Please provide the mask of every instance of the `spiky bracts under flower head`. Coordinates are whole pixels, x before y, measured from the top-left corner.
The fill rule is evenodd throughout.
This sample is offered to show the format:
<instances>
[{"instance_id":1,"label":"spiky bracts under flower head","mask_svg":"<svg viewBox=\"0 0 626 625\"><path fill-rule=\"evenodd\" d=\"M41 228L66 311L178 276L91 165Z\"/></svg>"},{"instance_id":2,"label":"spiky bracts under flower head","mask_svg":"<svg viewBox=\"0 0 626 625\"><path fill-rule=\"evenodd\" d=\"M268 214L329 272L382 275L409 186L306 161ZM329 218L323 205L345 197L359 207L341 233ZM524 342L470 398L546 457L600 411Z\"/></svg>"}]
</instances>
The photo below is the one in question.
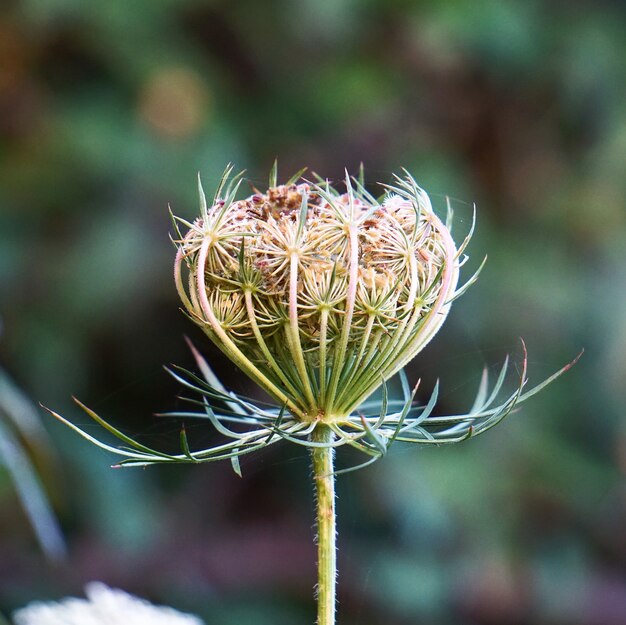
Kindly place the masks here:
<instances>
[{"instance_id":1,"label":"spiky bracts under flower head","mask_svg":"<svg viewBox=\"0 0 626 625\"><path fill-rule=\"evenodd\" d=\"M446 318L458 282L459 254L446 225L435 215L428 196L407 173L378 200L367 192L362 181L345 176L345 190L339 190L326 181L310 182L294 179L283 185L277 185L274 172L268 189L241 200L235 199L242 175L231 177L229 168L210 206L200 185L201 214L193 223L183 222L189 230L179 237L175 271L180 296L190 315L223 352L297 418L306 421L341 422L385 380L394 375L428 343Z\"/></svg>"}]
</instances>

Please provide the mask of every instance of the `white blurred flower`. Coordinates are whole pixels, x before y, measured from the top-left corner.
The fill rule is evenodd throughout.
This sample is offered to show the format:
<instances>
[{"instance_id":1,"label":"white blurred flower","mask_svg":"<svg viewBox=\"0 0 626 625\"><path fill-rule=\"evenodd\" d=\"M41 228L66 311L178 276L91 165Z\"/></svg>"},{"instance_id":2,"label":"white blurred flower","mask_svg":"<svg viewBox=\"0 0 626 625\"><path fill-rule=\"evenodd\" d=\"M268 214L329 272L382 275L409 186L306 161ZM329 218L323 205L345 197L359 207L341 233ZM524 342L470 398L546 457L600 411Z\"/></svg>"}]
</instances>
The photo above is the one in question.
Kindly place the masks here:
<instances>
[{"instance_id":1,"label":"white blurred flower","mask_svg":"<svg viewBox=\"0 0 626 625\"><path fill-rule=\"evenodd\" d=\"M14 625L205 625L198 617L181 613L169 607L155 606L144 600L130 595L123 591L109 588L102 583L94 582L87 585L85 589L87 599L69 598L57 603L53 602L46 603L40 602L33 603L14 613Z\"/></svg>"}]
</instances>

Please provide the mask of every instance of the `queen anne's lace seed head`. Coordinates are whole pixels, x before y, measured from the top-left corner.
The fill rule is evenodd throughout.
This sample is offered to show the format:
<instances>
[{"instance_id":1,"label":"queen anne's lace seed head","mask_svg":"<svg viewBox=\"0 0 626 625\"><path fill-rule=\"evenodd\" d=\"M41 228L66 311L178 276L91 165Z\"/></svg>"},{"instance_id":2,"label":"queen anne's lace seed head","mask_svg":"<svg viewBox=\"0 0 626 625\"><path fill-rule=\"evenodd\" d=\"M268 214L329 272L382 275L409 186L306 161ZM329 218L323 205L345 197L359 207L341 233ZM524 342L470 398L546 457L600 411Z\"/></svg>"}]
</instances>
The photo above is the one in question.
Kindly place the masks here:
<instances>
[{"instance_id":1,"label":"queen anne's lace seed head","mask_svg":"<svg viewBox=\"0 0 626 625\"><path fill-rule=\"evenodd\" d=\"M130 595L120 590L112 589L101 583L94 582L86 586L86 599L68 598L58 603L34 603L14 613L14 625L205 625L198 617L181 613L169 607L155 606L146 601Z\"/></svg>"},{"instance_id":2,"label":"queen anne's lace seed head","mask_svg":"<svg viewBox=\"0 0 626 625\"><path fill-rule=\"evenodd\" d=\"M579 357L531 389L527 389L527 353L522 341L523 358L516 388L499 401L510 365L507 357L490 391L488 368L484 369L473 405L466 414L438 415L433 412L439 395L438 381L425 404L414 403L420 380L411 388L402 368L431 340L446 318L451 303L475 283L486 259L462 286L457 287L460 266L468 259L463 254L472 237L475 220L457 250L447 225L454 215L449 202L445 225L433 211L428 197L411 176L397 177L381 199L375 199L358 180L346 177L344 193L323 181L317 184L294 179L278 186L274 167L268 189L241 200L235 199L243 174L228 180L233 168L229 166L210 206L199 183L201 214L193 223L174 217L178 237L174 276L179 295L190 317L200 326L220 350L279 403L256 402L226 389L195 347L190 344L200 375L175 366L169 370L176 380L200 398L180 397L184 402L201 408L167 413L170 417L207 419L227 441L204 449L191 449L184 426L180 434L181 453L171 454L150 448L117 429L75 398L78 407L125 445L117 448L96 438L54 411L49 412L89 441L122 458L117 466L145 466L157 463L187 462L197 463L228 459L241 476L240 457L282 440L312 448L347 445L367 455L370 460L346 471L375 462L397 441L425 445L454 444L485 432L569 369ZM398 372L403 398L390 396L387 381ZM328 426L333 433L329 442L321 442L314 437ZM381 396L364 401L380 386Z\"/></svg>"},{"instance_id":3,"label":"queen anne's lace seed head","mask_svg":"<svg viewBox=\"0 0 626 625\"><path fill-rule=\"evenodd\" d=\"M272 186L264 192L258 191L244 200L235 200L236 187L222 185L212 205L208 206L200 187L202 213L180 238L176 266L177 287L188 312L219 348L295 416L303 420L340 421L383 382L397 372L424 347L445 320L458 278L458 254L449 231L433 211L428 197L409 175L390 188L381 201L374 199L359 182L347 179L344 193L327 184L303 182Z\"/></svg>"}]
</instances>

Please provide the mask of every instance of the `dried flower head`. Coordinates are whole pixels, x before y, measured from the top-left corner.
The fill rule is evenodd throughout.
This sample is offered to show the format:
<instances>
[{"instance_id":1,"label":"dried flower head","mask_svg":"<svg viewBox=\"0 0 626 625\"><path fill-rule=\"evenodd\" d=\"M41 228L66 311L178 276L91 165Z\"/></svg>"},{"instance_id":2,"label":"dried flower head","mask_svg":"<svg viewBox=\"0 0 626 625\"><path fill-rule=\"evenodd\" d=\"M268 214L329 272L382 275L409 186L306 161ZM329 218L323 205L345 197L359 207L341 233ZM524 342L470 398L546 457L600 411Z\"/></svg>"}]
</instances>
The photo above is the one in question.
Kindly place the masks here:
<instances>
[{"instance_id":1,"label":"dried flower head","mask_svg":"<svg viewBox=\"0 0 626 625\"><path fill-rule=\"evenodd\" d=\"M112 589L99 582L88 583L85 589L87 599L69 598L57 603L52 602L48 603L36 602L14 613L14 625L181 625L205 625L198 617L181 613L169 607L154 606L148 602L116 589Z\"/></svg>"},{"instance_id":2,"label":"dried flower head","mask_svg":"<svg viewBox=\"0 0 626 625\"><path fill-rule=\"evenodd\" d=\"M346 177L344 193L327 183L291 182L282 186L273 182L268 190L237 201L238 176L228 187L225 180L209 207L200 188L202 212L178 241L175 275L179 293L189 314L223 352L293 415L304 422L341 423L385 380L393 376L427 344L445 320L458 282L459 255L448 228L435 214L427 195L408 174L379 201L370 195L359 181Z\"/></svg>"},{"instance_id":3,"label":"dried flower head","mask_svg":"<svg viewBox=\"0 0 626 625\"><path fill-rule=\"evenodd\" d=\"M167 454L148 447L122 433L77 400L83 410L126 445L117 448L95 438L56 413L52 413L94 444L123 457L119 465L143 466L152 463L199 462L229 459L239 474L239 457L283 439L313 449L350 445L371 457L365 465L384 455L394 441L428 444L457 443L487 430L507 416L516 405L535 394L572 366L572 362L530 390L526 390L526 347L516 387L498 402L509 369L506 359L491 390L486 368L471 409L465 414L434 416L439 384L424 405L413 402L420 381L411 389L402 368L433 338L447 316L451 303L475 282L485 261L461 288L457 283L475 223L457 249L450 233L452 211L449 204L445 222L436 215L426 193L407 172L385 188L385 194L378 200L366 190L362 176L345 179L342 191L319 177L314 183L300 178L302 171L280 186L274 166L267 191L256 191L245 199L236 199L243 178L228 167L209 205L199 180L200 216L192 222L173 216L176 232L175 282L186 311L218 348L276 401L276 405L258 402L226 390L197 350L190 345L202 377L176 366L169 372L198 398L182 398L196 408L167 415L187 419L207 419L228 441L206 449L191 451L184 427L180 434L181 454ZM398 373L402 389L402 398L388 398L387 382ZM318 425L331 429L332 439L320 442L313 435ZM380 397L372 400L372 394L381 387Z\"/></svg>"}]
</instances>

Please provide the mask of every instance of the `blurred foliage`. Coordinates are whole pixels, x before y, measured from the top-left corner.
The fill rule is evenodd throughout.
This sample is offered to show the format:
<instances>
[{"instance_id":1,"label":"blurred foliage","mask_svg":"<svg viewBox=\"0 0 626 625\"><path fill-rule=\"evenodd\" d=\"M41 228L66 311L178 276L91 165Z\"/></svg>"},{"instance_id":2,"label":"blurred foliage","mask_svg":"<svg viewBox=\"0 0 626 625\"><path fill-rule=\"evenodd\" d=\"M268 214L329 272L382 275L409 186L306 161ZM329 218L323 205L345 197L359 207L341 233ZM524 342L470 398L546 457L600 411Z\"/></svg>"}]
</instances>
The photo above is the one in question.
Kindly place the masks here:
<instances>
[{"instance_id":1,"label":"blurred foliage","mask_svg":"<svg viewBox=\"0 0 626 625\"><path fill-rule=\"evenodd\" d=\"M177 426L150 416L175 407L177 388L160 369L162 362L193 366L181 336L189 332L225 379L242 391L246 382L207 345L180 312L170 274L168 201L184 216L196 214L195 174L199 168L209 190L228 161L247 168L254 184L278 154L284 175L305 165L335 180L363 160L369 179L384 181L405 165L441 207L452 196L461 231L478 205L478 234L472 246L473 259L490 254L479 283L455 305L444 330L410 368L411 377L423 376L425 393L441 375L446 409L460 407L476 386L484 363L495 366L523 335L537 382L586 347L586 354L574 370L491 434L457 448L417 451L399 447L382 462L340 479L340 611L343 624L619 625L626 622L626 428L622 417L626 394L626 96L626 8L619 2L336 0L203 1L195 0L7 0L0 9L0 313L4 330L0 359L13 378L36 400L81 419L69 402L72 392L129 431L164 445L177 442ZM106 454L90 449L68 431L49 424L63 462L59 480L45 479L69 541L69 563L51 569L44 562L12 490L0 486L0 612L33 600L79 593L84 581L97 578L148 598L201 614L210 625L290 625L314 621L311 588L315 576L307 457L287 445L243 462L243 481L227 465L141 471L110 471ZM198 439L213 435L196 427Z\"/></svg>"},{"instance_id":2,"label":"blurred foliage","mask_svg":"<svg viewBox=\"0 0 626 625\"><path fill-rule=\"evenodd\" d=\"M35 460L44 465L44 471L49 477L53 472L54 466L50 461L51 452L48 438L41 424L36 409L15 386L4 371L0 368L0 466L10 480L22 507L32 527L44 553L50 560L61 561L65 555L65 545L57 522L35 467ZM0 480L0 489L5 485ZM0 478L6 477L0 473Z\"/></svg>"}]
</instances>

